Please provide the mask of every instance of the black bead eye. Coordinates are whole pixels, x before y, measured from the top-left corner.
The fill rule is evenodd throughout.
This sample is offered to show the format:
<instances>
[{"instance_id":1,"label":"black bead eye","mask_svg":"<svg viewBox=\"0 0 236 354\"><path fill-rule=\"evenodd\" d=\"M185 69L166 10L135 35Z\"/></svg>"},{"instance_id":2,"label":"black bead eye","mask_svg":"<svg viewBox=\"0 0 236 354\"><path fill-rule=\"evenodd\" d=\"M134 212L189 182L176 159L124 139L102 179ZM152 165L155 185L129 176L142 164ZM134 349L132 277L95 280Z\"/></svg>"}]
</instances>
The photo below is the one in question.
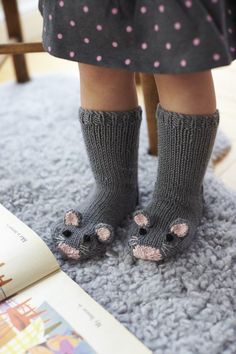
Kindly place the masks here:
<instances>
[{"instance_id":1,"label":"black bead eye","mask_svg":"<svg viewBox=\"0 0 236 354\"><path fill-rule=\"evenodd\" d=\"M66 237L70 237L72 233L70 230L65 230L65 232L64 230L62 234Z\"/></svg>"},{"instance_id":2,"label":"black bead eye","mask_svg":"<svg viewBox=\"0 0 236 354\"><path fill-rule=\"evenodd\" d=\"M139 230L139 234L142 235L143 235L147 234L147 230L144 228L140 228Z\"/></svg>"},{"instance_id":3,"label":"black bead eye","mask_svg":"<svg viewBox=\"0 0 236 354\"><path fill-rule=\"evenodd\" d=\"M171 234L167 234L166 237L166 241L168 242L172 242L174 240L174 236Z\"/></svg>"},{"instance_id":4,"label":"black bead eye","mask_svg":"<svg viewBox=\"0 0 236 354\"><path fill-rule=\"evenodd\" d=\"M90 242L91 240L91 236L87 234L85 234L83 238L83 241L86 242Z\"/></svg>"}]
</instances>

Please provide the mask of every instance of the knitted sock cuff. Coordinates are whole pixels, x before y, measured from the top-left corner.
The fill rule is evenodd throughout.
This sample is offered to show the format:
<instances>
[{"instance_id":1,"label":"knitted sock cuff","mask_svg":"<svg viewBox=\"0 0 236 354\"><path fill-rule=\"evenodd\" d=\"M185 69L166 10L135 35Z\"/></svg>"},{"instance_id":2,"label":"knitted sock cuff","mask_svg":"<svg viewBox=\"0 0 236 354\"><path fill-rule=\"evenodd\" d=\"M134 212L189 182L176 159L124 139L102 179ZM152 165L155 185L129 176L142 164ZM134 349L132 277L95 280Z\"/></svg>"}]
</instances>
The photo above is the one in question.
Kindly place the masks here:
<instances>
[{"instance_id":1,"label":"knitted sock cuff","mask_svg":"<svg viewBox=\"0 0 236 354\"><path fill-rule=\"evenodd\" d=\"M130 110L124 111L99 111L87 109L85 109L80 106L79 109L79 119L81 123L86 125L91 124L109 124L117 122L118 124L122 124L125 122L129 121L129 123L141 123L142 115L142 109L139 105L135 108Z\"/></svg>"},{"instance_id":2,"label":"knitted sock cuff","mask_svg":"<svg viewBox=\"0 0 236 354\"><path fill-rule=\"evenodd\" d=\"M205 129L209 128L212 129L213 127L217 128L219 124L220 118L218 109L212 114L204 115L202 114L198 115L186 114L169 111L165 109L159 104L158 105L156 111L156 118L158 119L158 123L170 127L168 128L173 128L177 126L182 126L186 129L205 128Z\"/></svg>"}]
</instances>

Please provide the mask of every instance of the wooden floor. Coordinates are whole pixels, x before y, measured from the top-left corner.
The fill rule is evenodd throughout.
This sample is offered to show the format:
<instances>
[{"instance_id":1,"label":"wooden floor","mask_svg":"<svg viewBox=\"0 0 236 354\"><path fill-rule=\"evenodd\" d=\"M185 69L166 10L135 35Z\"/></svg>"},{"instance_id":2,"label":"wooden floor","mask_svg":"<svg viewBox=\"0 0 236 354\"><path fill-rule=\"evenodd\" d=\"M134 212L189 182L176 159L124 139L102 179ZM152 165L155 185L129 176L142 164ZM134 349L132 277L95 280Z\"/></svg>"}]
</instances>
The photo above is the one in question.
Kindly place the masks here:
<instances>
[{"instance_id":1,"label":"wooden floor","mask_svg":"<svg viewBox=\"0 0 236 354\"><path fill-rule=\"evenodd\" d=\"M231 151L228 154L222 161L218 163L215 169L216 174L222 179L225 184L236 190L236 60L234 63L226 67L214 69L213 73L215 84L218 106L221 115L220 124L220 129L230 138L232 145ZM51 72L63 72L68 74L77 76L79 75L77 63L56 58L46 53L38 54L27 54L27 58L30 74L37 74ZM22 22L24 33L26 40L39 40L41 31L41 18L38 13L26 14ZM8 58L0 72L0 83L5 81L14 79L14 72L11 58ZM0 41L4 41L4 28L3 24L0 24ZM140 104L142 105L142 98L139 91Z\"/></svg>"}]
</instances>

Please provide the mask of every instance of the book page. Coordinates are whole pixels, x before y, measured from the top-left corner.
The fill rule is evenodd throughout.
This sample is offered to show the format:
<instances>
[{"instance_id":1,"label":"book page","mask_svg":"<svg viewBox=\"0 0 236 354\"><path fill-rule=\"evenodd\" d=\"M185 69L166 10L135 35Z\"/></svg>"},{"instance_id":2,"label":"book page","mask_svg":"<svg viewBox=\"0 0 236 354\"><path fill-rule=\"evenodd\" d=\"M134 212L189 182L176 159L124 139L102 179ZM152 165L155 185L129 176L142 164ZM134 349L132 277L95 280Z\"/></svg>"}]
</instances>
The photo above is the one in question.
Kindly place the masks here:
<instances>
[{"instance_id":1,"label":"book page","mask_svg":"<svg viewBox=\"0 0 236 354\"><path fill-rule=\"evenodd\" d=\"M63 272L59 271L41 281L26 289L19 294L10 299L5 301L0 304L0 322L3 334L0 338L0 354L63 354L67 353L86 354L151 354L150 350L146 348L143 344L110 314L97 303L80 287Z\"/></svg>"},{"instance_id":2,"label":"book page","mask_svg":"<svg viewBox=\"0 0 236 354\"><path fill-rule=\"evenodd\" d=\"M0 204L0 301L14 294L40 279L57 270L59 266L55 258L47 246L36 233Z\"/></svg>"}]
</instances>

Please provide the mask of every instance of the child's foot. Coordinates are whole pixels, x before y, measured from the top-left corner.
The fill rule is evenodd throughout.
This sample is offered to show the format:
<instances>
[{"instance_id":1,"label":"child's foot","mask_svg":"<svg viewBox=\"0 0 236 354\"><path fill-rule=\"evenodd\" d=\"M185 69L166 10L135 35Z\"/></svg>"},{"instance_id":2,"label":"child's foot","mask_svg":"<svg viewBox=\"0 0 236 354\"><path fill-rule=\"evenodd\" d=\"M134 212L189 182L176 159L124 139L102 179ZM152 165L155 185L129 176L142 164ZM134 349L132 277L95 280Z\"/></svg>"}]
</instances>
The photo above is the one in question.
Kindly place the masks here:
<instances>
[{"instance_id":1,"label":"child's foot","mask_svg":"<svg viewBox=\"0 0 236 354\"><path fill-rule=\"evenodd\" d=\"M198 115L189 115L166 111L159 105L157 109L158 123L158 129L159 159L157 179L151 201L146 209L134 212L134 220L129 243L134 257L149 260L160 261L185 250L190 244L194 236L202 215L203 205L203 180L213 147L219 121L219 114L218 110L213 114L208 116Z\"/></svg>"},{"instance_id":2,"label":"child's foot","mask_svg":"<svg viewBox=\"0 0 236 354\"><path fill-rule=\"evenodd\" d=\"M137 203L138 195L137 169L139 137L139 131L141 122L142 110L140 106L132 110L120 112L111 112L87 110L80 107L79 116L84 140L95 182L94 187L87 199L81 203L76 210L71 210L67 211L61 220L54 224L52 231L52 235L58 249L69 258L76 260L81 260L104 255L106 251L106 245L112 242L116 229L126 217L129 214L134 210Z\"/></svg>"}]
</instances>

